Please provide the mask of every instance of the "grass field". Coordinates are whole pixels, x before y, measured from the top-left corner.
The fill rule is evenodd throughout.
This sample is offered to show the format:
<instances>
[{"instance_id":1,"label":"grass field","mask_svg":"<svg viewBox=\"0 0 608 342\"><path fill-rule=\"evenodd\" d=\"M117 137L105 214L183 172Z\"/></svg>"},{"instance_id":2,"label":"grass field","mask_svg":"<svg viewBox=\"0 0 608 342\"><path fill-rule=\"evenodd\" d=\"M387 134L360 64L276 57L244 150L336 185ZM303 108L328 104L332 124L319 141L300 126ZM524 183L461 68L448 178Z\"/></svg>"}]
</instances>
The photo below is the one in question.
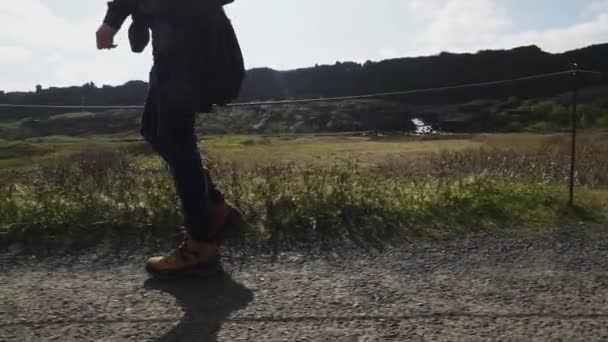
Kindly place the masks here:
<instances>
[{"instance_id":1,"label":"grass field","mask_svg":"<svg viewBox=\"0 0 608 342\"><path fill-rule=\"evenodd\" d=\"M355 134L344 135L287 135L279 136L231 135L222 135L206 137L201 140L201 147L212 156L221 156L222 160L245 165L275 163L330 164L347 161L358 161L364 164L371 164L393 160L408 160L434 153L486 148L496 148L504 150L515 150L524 152L544 148L564 148L568 143L566 134L500 134L427 137L367 137ZM152 152L138 136L118 135L116 136L93 136L85 138L58 136L45 137L14 141L0 140L0 167L5 168L36 167L64 157L90 150L105 150L140 156L152 156ZM589 141L594 139L605 140L608 135L600 133L581 136L583 146Z\"/></svg>"},{"instance_id":2,"label":"grass field","mask_svg":"<svg viewBox=\"0 0 608 342\"><path fill-rule=\"evenodd\" d=\"M465 234L535 234L574 224L601 228L608 218L608 133L586 132L580 136L577 181L577 206L571 209L567 204L569 142L567 134L508 134L425 137L367 137L355 134L335 135L236 136L232 135L206 137L201 143L216 178L228 197L242 209L251 224L246 236L251 243L266 245L330 247L337 242L364 245L413 238L442 238ZM173 231L180 222L179 205L164 166L145 143L132 136L107 136L87 138L50 137L17 141L0 141L0 238L4 245L19 243L30 245L85 247L122 239L130 245L146 244Z\"/></svg>"}]
</instances>

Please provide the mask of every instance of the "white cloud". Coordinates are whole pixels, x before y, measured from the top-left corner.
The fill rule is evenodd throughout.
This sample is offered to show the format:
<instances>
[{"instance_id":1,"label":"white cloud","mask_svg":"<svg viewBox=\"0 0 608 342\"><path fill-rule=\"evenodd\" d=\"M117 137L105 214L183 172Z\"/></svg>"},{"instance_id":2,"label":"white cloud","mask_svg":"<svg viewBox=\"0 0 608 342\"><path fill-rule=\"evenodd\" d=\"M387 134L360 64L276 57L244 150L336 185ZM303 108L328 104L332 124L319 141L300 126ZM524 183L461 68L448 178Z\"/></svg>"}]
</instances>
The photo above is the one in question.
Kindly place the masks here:
<instances>
[{"instance_id":1,"label":"white cloud","mask_svg":"<svg viewBox=\"0 0 608 342\"><path fill-rule=\"evenodd\" d=\"M585 6L580 16L580 17L585 18L597 16L599 14L608 12L608 0L593 0Z\"/></svg>"},{"instance_id":2,"label":"white cloud","mask_svg":"<svg viewBox=\"0 0 608 342\"><path fill-rule=\"evenodd\" d=\"M13 44L19 44L25 47L43 49L59 49L77 50L85 47L84 39L90 29L86 19L76 22L69 22L58 17L53 14L48 7L39 0L19 0L19 2L13 2L5 1L0 3L0 20L2 27L7 29L0 30L0 39L4 42L9 42Z\"/></svg>"},{"instance_id":3,"label":"white cloud","mask_svg":"<svg viewBox=\"0 0 608 342\"><path fill-rule=\"evenodd\" d=\"M22 65L25 63L31 62L32 58L32 52L28 49L17 46L0 46L0 65L5 66L11 66Z\"/></svg>"},{"instance_id":4,"label":"white cloud","mask_svg":"<svg viewBox=\"0 0 608 342\"><path fill-rule=\"evenodd\" d=\"M447 1L435 1L436 4L442 2L441 8L434 8L431 22L423 32L417 43L431 49L456 50L468 50L472 47L484 46L495 41L497 37L507 31L512 24L505 9L495 1L489 0L449 0Z\"/></svg>"},{"instance_id":5,"label":"white cloud","mask_svg":"<svg viewBox=\"0 0 608 342\"><path fill-rule=\"evenodd\" d=\"M508 10L503 6L504 2L496 0L469 0L465 1L457 0L411 0L410 5L411 9L427 20L427 25L423 28L419 37L406 51L410 54L421 55L438 53L442 51L459 52L473 52L484 49L493 49L510 48L525 45L537 45L549 52L561 52L607 41L608 36L608 0L594 1L581 9L580 21L565 27L559 27L540 30L526 30L519 27L517 21L509 15Z\"/></svg>"},{"instance_id":6,"label":"white cloud","mask_svg":"<svg viewBox=\"0 0 608 342\"><path fill-rule=\"evenodd\" d=\"M504 48L535 44L551 52L558 52L606 41L608 36L608 0L570 0L580 8L579 13L573 13L576 22L551 28L533 30L522 26L521 20L509 12L509 1L499 0L373 0L330 0L240 0L230 6L248 65L293 68L356 58L360 61L406 56L435 54L442 51L471 52L483 49ZM32 89L38 82L45 86L67 86L92 81L98 84L120 84L132 79L146 79L151 60L149 52L143 55L135 55L130 52L124 32L120 33L117 50L100 52L95 49L94 34L104 13L106 0L63 0L63 6L49 7L58 0L21 0L17 1L0 1L0 89L11 90ZM87 15L77 16L83 10L70 7L70 1L87 1ZM70 16L60 15L67 8L71 9Z\"/></svg>"},{"instance_id":7,"label":"white cloud","mask_svg":"<svg viewBox=\"0 0 608 342\"><path fill-rule=\"evenodd\" d=\"M575 24L568 27L543 30L527 31L505 35L498 41L494 44L494 47L505 46L512 46L536 44L545 50L551 52L561 52L607 41L608 35L608 11L602 13L598 13L595 17L588 21Z\"/></svg>"},{"instance_id":8,"label":"white cloud","mask_svg":"<svg viewBox=\"0 0 608 342\"><path fill-rule=\"evenodd\" d=\"M18 2L0 1L0 69L10 69L2 72L0 80L0 89L13 90L33 89L35 84L40 83L44 86L68 86L93 81L99 84L119 84L131 79L146 79L150 56L136 56L129 52L128 43L123 34L119 36L118 42L120 49L109 51L97 51L95 45L95 32L104 14L105 2L98 2L92 5L99 7L98 17L85 17L69 20L56 15L43 0L19 0Z\"/></svg>"}]
</instances>

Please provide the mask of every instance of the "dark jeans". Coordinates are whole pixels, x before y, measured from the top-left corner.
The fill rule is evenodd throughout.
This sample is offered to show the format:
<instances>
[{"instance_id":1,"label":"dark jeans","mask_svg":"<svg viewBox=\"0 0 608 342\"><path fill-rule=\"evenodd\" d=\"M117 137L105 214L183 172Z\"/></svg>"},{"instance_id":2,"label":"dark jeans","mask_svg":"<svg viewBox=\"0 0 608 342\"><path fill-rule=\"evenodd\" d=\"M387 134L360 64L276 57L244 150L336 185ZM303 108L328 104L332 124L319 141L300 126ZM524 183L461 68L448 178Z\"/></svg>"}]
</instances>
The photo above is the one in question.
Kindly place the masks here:
<instances>
[{"instance_id":1,"label":"dark jeans","mask_svg":"<svg viewBox=\"0 0 608 342\"><path fill-rule=\"evenodd\" d=\"M224 199L222 194L215 186L208 171L203 164L197 141L195 130L195 111L193 107L186 105L176 105L166 100L168 95L167 80L167 72L157 65L150 72L150 86L142 120L141 134L169 166L181 202L184 219L184 224L187 230L194 239L200 241L213 241L213 237L209 233L209 203L221 203Z\"/></svg>"}]
</instances>

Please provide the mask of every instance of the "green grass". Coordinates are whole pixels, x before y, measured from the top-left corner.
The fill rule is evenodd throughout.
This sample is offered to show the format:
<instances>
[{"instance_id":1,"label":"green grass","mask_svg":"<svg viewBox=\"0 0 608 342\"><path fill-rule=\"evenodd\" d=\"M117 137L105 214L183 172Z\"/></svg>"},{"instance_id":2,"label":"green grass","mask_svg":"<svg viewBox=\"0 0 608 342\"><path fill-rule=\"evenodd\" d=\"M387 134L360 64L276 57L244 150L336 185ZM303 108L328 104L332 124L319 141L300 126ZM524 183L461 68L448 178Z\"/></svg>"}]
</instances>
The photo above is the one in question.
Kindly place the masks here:
<instances>
[{"instance_id":1,"label":"green grass","mask_svg":"<svg viewBox=\"0 0 608 342\"><path fill-rule=\"evenodd\" d=\"M569 145L569 134L489 134L423 137L392 136L379 138L362 136L354 133L336 135L317 134L301 135L288 134L282 135L219 135L205 136L200 143L206 153L226 161L246 165L292 162L299 164L325 165L337 162L357 161L366 165L374 165L388 161L414 162L425 156L442 152L455 152L483 148L504 150L508 149L526 154L541 149L553 148L558 149L567 149ZM12 150L16 144L25 148L0 159L0 167L10 167L44 165L57 158L66 157L84 151L98 149L120 152L134 149L151 154L151 150L145 148L145 143L135 134L120 134L109 136L72 137L60 136L49 136L15 141L0 140L0 150ZM583 134L579 137L581 146L591 145L593 141L608 141L608 134L600 132Z\"/></svg>"},{"instance_id":2,"label":"green grass","mask_svg":"<svg viewBox=\"0 0 608 342\"><path fill-rule=\"evenodd\" d=\"M260 167L244 172L227 164L216 165L215 170L224 176L220 182L228 197L243 209L251 225L248 235L251 242L266 244L278 238L284 245L317 245L326 247L341 241L349 241L361 244L404 238L443 238L463 234L486 232L501 233L555 227L560 224L580 221L606 223L605 204L586 191L579 193L579 211L568 210L565 189L547 182L513 181L488 175L453 177L438 179L434 177L390 177L363 172L356 163L347 167L304 167L286 164ZM138 169L126 159L107 153L72 158L71 164L40 169L37 173L2 188L0 203L0 221L13 224L4 225L4 234L12 241L75 241L83 245L104 239L110 233L141 234L140 240L155 232L169 233L180 222L178 206L171 182L163 173Z\"/></svg>"},{"instance_id":3,"label":"green grass","mask_svg":"<svg viewBox=\"0 0 608 342\"><path fill-rule=\"evenodd\" d=\"M71 113L67 113L58 115L51 116L49 119L51 120L68 119L77 119L88 118L96 116L96 114L91 112L75 112Z\"/></svg>"},{"instance_id":4,"label":"green grass","mask_svg":"<svg viewBox=\"0 0 608 342\"><path fill-rule=\"evenodd\" d=\"M21 124L27 120L28 119L21 119L23 120L7 121L0 121L0 128L7 129L14 129L18 128Z\"/></svg>"},{"instance_id":5,"label":"green grass","mask_svg":"<svg viewBox=\"0 0 608 342\"><path fill-rule=\"evenodd\" d=\"M416 238L446 238L471 234L523 235L542 233L570 224L601 225L608 223L608 147L604 133L591 133L581 137L576 208L567 206L568 139L563 135L536 135L528 134L461 136L450 139L389 138L373 139L350 136L218 136L206 138L203 144L210 153L210 164L216 179L228 197L242 209L251 225L247 233L249 242L262 245L329 247L346 243L365 245ZM145 245L156 237L170 235L181 221L178 202L165 167L144 143L116 137L88 140L56 137L22 142L0 142L0 151L9 151L8 157L0 163L19 162L24 164L0 171L0 240L6 244L21 242L27 244L64 245L88 247L120 237Z\"/></svg>"},{"instance_id":6,"label":"green grass","mask_svg":"<svg viewBox=\"0 0 608 342\"><path fill-rule=\"evenodd\" d=\"M22 140L0 140L0 169L30 169L48 165L53 163L59 159L68 157L85 151L96 150L107 150L126 153L130 153L129 151L140 148L143 151L153 152L148 148L145 148L146 144L141 141L133 141L134 139L130 137L95 137L83 138L56 136L49 136L47 137L33 138Z\"/></svg>"}]
</instances>

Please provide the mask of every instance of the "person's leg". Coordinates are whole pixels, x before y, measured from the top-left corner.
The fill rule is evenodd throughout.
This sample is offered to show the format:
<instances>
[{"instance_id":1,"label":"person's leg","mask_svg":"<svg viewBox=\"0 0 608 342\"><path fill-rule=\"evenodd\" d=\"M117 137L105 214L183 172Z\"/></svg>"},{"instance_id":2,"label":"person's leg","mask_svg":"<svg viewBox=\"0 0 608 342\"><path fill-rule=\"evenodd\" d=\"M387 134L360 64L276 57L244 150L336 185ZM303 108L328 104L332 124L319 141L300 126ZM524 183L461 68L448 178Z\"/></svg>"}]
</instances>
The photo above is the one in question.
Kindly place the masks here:
<instances>
[{"instance_id":1,"label":"person's leg","mask_svg":"<svg viewBox=\"0 0 608 342\"><path fill-rule=\"evenodd\" d=\"M161 120L163 133L157 138L158 149L163 151L175 182L176 190L180 198L184 217L184 224L188 232L196 241L210 241L211 237L208 230L209 196L208 192L209 186L193 130L194 113L182 112L172 112L171 120Z\"/></svg>"},{"instance_id":2,"label":"person's leg","mask_svg":"<svg viewBox=\"0 0 608 342\"><path fill-rule=\"evenodd\" d=\"M182 204L185 225L189 233L197 240L209 240L213 238L208 228L209 220L213 226L213 219L209 217L208 208L209 204L218 206L224 203L224 197L212 181L209 171L203 165L194 129L194 113L177 108L173 110L167 109L166 113L161 112L159 100L163 95L158 87L157 80L153 70L151 74L151 85L142 120L141 132L144 137L169 166Z\"/></svg>"},{"instance_id":3,"label":"person's leg","mask_svg":"<svg viewBox=\"0 0 608 342\"><path fill-rule=\"evenodd\" d=\"M141 134L153 147L169 165L182 206L184 221L187 231L184 235L184 240L177 249L164 256L157 256L149 258L146 262L146 268L148 272L157 277L166 277L190 275L206 275L216 272L219 268L219 249L217 244L210 241L209 226L209 205L207 177L204 172L194 133L194 113L189 113L168 107L162 102L163 89L159 87L156 71L151 72L150 88L142 120Z\"/></svg>"},{"instance_id":4,"label":"person's leg","mask_svg":"<svg viewBox=\"0 0 608 342\"><path fill-rule=\"evenodd\" d=\"M152 257L146 263L147 270L154 276L180 276L186 274L206 275L217 270L219 265L219 245L223 239L241 230L245 225L239 212L224 201L224 197L211 180L209 172L204 168L194 128L195 114L193 110L177 105L169 105L170 101L165 101L166 91L163 87L162 76L159 83L159 74L154 69L151 75L150 89L142 120L141 132L144 137L169 165L182 206L185 226L187 231L184 241L179 248L166 256ZM230 227L233 232L226 233L226 227Z\"/></svg>"},{"instance_id":5,"label":"person's leg","mask_svg":"<svg viewBox=\"0 0 608 342\"><path fill-rule=\"evenodd\" d=\"M170 146L164 143L164 140L160 139L158 134L159 130L159 108L158 97L160 96L153 73L154 69L152 70L150 80L150 86L142 119L140 134L150 143L153 148L169 166L173 174L172 162ZM205 177L209 199L212 204L218 204L224 202L224 197L222 193L217 187L213 181L208 169L203 165L202 171ZM191 133L194 134L194 127ZM205 192L205 189L200 190Z\"/></svg>"}]
</instances>

